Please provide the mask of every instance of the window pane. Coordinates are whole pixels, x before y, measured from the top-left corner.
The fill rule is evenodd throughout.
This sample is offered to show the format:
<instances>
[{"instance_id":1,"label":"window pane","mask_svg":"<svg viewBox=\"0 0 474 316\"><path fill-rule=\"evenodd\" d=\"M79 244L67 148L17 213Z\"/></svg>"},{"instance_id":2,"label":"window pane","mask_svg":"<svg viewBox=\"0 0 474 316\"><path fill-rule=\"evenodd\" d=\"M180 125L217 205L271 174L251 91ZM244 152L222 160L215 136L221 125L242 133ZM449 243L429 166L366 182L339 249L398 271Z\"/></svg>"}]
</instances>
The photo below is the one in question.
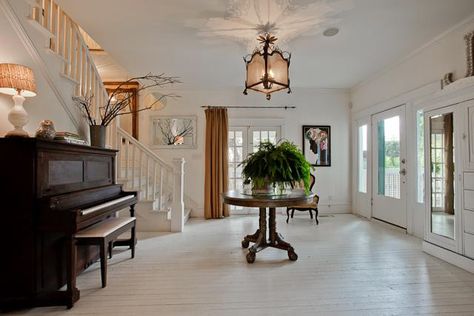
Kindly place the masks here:
<instances>
[{"instance_id":1,"label":"window pane","mask_svg":"<svg viewBox=\"0 0 474 316\"><path fill-rule=\"evenodd\" d=\"M233 162L234 160L234 148L230 147L228 149L228 160L229 162Z\"/></svg>"},{"instance_id":2,"label":"window pane","mask_svg":"<svg viewBox=\"0 0 474 316\"><path fill-rule=\"evenodd\" d=\"M268 135L268 131L261 131L261 142L264 142L269 140Z\"/></svg>"},{"instance_id":3,"label":"window pane","mask_svg":"<svg viewBox=\"0 0 474 316\"><path fill-rule=\"evenodd\" d=\"M254 131L253 134L253 143L254 147L258 147L258 146L260 142L260 132L258 131Z\"/></svg>"},{"instance_id":4,"label":"window pane","mask_svg":"<svg viewBox=\"0 0 474 316\"><path fill-rule=\"evenodd\" d=\"M229 164L228 171L228 175L229 179L234 178L235 176L235 167L234 169L235 164L233 163L229 163L228 166Z\"/></svg>"},{"instance_id":5,"label":"window pane","mask_svg":"<svg viewBox=\"0 0 474 316\"><path fill-rule=\"evenodd\" d=\"M233 161L237 162L241 162L243 160L242 157L242 147L237 147L235 153L235 160Z\"/></svg>"},{"instance_id":6,"label":"window pane","mask_svg":"<svg viewBox=\"0 0 474 316\"><path fill-rule=\"evenodd\" d=\"M235 132L235 144L238 146L242 146L243 142L243 135L242 131L239 131Z\"/></svg>"},{"instance_id":7,"label":"window pane","mask_svg":"<svg viewBox=\"0 0 474 316\"><path fill-rule=\"evenodd\" d=\"M359 179L359 192L367 193L367 125L359 126L358 145L359 145L358 152L358 161L359 167L358 165Z\"/></svg>"},{"instance_id":8,"label":"window pane","mask_svg":"<svg viewBox=\"0 0 474 316\"><path fill-rule=\"evenodd\" d=\"M269 131L269 140L270 142L275 144L276 142L276 131Z\"/></svg>"},{"instance_id":9,"label":"window pane","mask_svg":"<svg viewBox=\"0 0 474 316\"><path fill-rule=\"evenodd\" d=\"M399 116L396 116L377 122L378 152L378 194L399 199L400 197L400 133Z\"/></svg>"},{"instance_id":10,"label":"window pane","mask_svg":"<svg viewBox=\"0 0 474 316\"><path fill-rule=\"evenodd\" d=\"M424 119L423 110L419 110L417 113L417 203L424 203L424 190L425 185L424 172Z\"/></svg>"},{"instance_id":11,"label":"window pane","mask_svg":"<svg viewBox=\"0 0 474 316\"><path fill-rule=\"evenodd\" d=\"M234 140L234 133L233 131L229 131L229 135L228 133L229 137L228 139L229 145L228 143L229 147L233 147L235 143Z\"/></svg>"}]
</instances>

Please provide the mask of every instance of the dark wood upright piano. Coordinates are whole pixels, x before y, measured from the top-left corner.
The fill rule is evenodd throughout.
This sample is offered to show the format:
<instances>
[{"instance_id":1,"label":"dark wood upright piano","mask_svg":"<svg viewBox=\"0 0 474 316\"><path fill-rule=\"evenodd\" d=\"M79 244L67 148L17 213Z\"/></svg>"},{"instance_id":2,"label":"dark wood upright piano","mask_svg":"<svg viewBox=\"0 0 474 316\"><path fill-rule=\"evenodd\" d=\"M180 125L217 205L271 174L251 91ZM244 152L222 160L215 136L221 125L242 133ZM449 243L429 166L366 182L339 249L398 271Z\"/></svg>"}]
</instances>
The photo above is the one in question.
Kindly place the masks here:
<instances>
[{"instance_id":1,"label":"dark wood upright piano","mask_svg":"<svg viewBox=\"0 0 474 316\"><path fill-rule=\"evenodd\" d=\"M77 249L76 261L71 262L74 243L74 234L85 228L98 223L115 214L119 210L130 207L132 212L137 200L137 192L124 192L121 186L115 183L115 150L41 140L33 138L0 138L0 238L1 242L0 271L0 311L5 309L53 305L65 305L71 307L79 298L79 292L75 285L75 276L98 259L98 249L94 246L82 246Z\"/></svg>"}]
</instances>

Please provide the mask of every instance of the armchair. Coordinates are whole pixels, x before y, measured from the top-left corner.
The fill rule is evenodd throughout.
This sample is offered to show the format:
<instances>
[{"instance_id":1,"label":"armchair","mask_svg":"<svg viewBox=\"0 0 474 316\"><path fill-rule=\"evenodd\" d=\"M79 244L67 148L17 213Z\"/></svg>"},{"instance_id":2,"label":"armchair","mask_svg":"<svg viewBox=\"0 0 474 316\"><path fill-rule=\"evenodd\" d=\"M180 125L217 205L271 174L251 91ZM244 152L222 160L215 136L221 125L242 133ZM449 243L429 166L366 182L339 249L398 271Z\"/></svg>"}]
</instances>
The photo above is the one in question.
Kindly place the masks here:
<instances>
[{"instance_id":1,"label":"armchair","mask_svg":"<svg viewBox=\"0 0 474 316\"><path fill-rule=\"evenodd\" d=\"M317 216L318 218L318 207L319 197L318 195L314 195L313 201L310 203L302 205L295 206L291 206L287 207L286 211L287 215L287 219L286 222L288 223L290 216L290 210L291 212L291 218L293 218L294 212L295 210L300 211L309 211L310 215L310 218L313 219L313 215L312 211L316 212L315 213L315 219L317 226L319 223ZM315 177L311 173L311 177L310 190L311 191L315 183Z\"/></svg>"}]
</instances>

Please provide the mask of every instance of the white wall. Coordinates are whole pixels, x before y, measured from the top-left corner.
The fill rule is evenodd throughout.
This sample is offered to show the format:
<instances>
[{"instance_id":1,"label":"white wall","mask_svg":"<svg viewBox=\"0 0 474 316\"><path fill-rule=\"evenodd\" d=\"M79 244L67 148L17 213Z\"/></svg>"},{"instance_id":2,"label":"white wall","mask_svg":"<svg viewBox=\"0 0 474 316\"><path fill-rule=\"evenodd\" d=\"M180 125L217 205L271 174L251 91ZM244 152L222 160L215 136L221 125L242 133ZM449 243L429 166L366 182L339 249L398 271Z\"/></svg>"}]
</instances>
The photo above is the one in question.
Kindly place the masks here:
<instances>
[{"instance_id":1,"label":"white wall","mask_svg":"<svg viewBox=\"0 0 474 316\"><path fill-rule=\"evenodd\" d=\"M423 238L424 222L424 205L416 202L416 185L414 176L416 171L416 142L414 138L409 136L416 134L415 117L417 109L416 101L432 94L440 90L440 81L447 72L454 72L456 79L464 77L466 72L466 50L464 38L465 34L474 30L474 16L437 37L397 63L391 66L358 85L351 90L352 112L354 131L358 120L368 120L372 114L402 104L407 104L408 169L412 177L408 177L408 232ZM360 205L361 199L363 204L370 203L370 199L357 198L358 194L354 186L354 212L364 216L370 216L366 211L371 205ZM357 171L354 167L353 176L353 184L357 181ZM353 150L354 166L357 156ZM353 141L355 144L357 139L354 135Z\"/></svg>"},{"instance_id":2,"label":"white wall","mask_svg":"<svg viewBox=\"0 0 474 316\"><path fill-rule=\"evenodd\" d=\"M463 38L466 33L474 30L474 16L458 25L454 28L442 34L413 53L409 56L362 83L354 87L351 92L351 100L353 104L353 111L356 112L382 102L393 98L402 94L438 80L440 81L444 75L449 72L454 72L456 79L464 77L466 72L466 52L465 43Z\"/></svg>"},{"instance_id":3,"label":"white wall","mask_svg":"<svg viewBox=\"0 0 474 316\"><path fill-rule=\"evenodd\" d=\"M302 125L320 124L332 126L332 167L320 167L315 170L316 180L315 190L321 197L320 210L324 212L350 212L351 199L350 194L350 147L349 130L350 122L349 97L347 92L343 90L319 89L303 89L293 88L293 94L289 95L283 92L273 94L271 102L266 101L264 95L250 92L247 96L243 96L241 87L236 88L222 91L175 91L181 98L174 100L168 100L168 104L163 110L142 112L140 116L140 138L145 144L149 144L149 133L148 126L151 115L197 115L198 121L197 149L167 149L155 150L159 156L170 162L173 157L184 157L186 161L185 169L186 173L186 193L198 206L193 212L192 217L203 217L205 120L203 105L293 105L298 108L294 110L254 109L229 109L229 119L243 118L248 119L266 118L283 120L284 124L282 135L301 147L302 141Z\"/></svg>"},{"instance_id":4,"label":"white wall","mask_svg":"<svg viewBox=\"0 0 474 316\"><path fill-rule=\"evenodd\" d=\"M1 40L0 51L0 63L15 63L25 65L32 68L36 79L37 89L37 96L32 98L27 98L24 104L24 106L29 115L29 123L25 126L25 130L32 136L33 136L41 121L48 118L54 122L56 130L76 132L76 129L65 111L58 101L47 82L43 76L39 66L33 62L32 58L21 41L2 10L0 10L0 36ZM13 128L7 118L8 113L13 104L13 101L10 96L0 94L0 137ZM20 18L25 18L27 13L27 6L21 0L14 3L20 10L21 14ZM36 37L40 37L32 31L29 36ZM40 40L44 40L44 37L40 38ZM68 92L71 93L71 87Z\"/></svg>"}]
</instances>

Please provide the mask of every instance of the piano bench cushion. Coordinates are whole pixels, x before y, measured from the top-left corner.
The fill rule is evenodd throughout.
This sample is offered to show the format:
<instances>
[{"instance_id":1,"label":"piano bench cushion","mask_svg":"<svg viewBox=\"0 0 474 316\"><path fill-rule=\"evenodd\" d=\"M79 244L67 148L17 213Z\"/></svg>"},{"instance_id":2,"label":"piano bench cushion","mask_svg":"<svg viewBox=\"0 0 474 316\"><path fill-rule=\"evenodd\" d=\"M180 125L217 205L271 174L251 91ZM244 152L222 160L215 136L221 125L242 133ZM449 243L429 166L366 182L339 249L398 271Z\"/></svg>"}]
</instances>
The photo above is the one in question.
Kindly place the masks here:
<instances>
[{"instance_id":1,"label":"piano bench cushion","mask_svg":"<svg viewBox=\"0 0 474 316\"><path fill-rule=\"evenodd\" d=\"M91 227L78 232L75 236L76 239L95 238L104 238L112 234L121 228L130 224L135 223L136 219L135 217L128 217L124 218L111 218Z\"/></svg>"}]
</instances>

